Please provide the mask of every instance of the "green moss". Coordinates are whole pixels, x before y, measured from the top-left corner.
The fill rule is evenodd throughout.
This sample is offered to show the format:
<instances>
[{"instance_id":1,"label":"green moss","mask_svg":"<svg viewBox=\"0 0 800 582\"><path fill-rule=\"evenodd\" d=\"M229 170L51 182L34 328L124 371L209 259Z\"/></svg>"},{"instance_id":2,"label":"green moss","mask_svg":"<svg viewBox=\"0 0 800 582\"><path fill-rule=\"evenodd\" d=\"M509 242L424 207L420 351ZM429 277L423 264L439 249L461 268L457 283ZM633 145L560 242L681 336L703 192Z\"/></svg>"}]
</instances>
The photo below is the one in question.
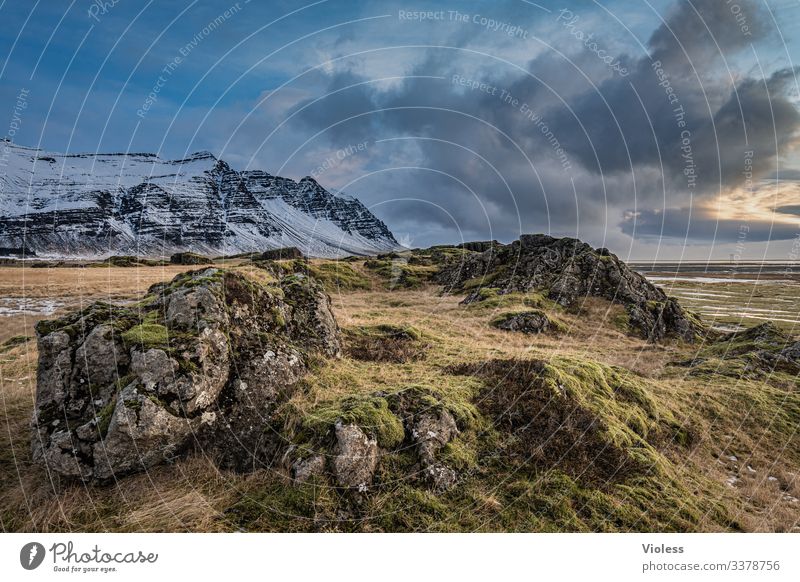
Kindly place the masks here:
<instances>
[{"instance_id":1,"label":"green moss","mask_svg":"<svg viewBox=\"0 0 800 582\"><path fill-rule=\"evenodd\" d=\"M168 347L169 337L169 331L165 326L153 323L143 323L133 327L124 333L122 335L123 342L127 345L138 346L147 349L151 348Z\"/></svg>"},{"instance_id":2,"label":"green moss","mask_svg":"<svg viewBox=\"0 0 800 582\"><path fill-rule=\"evenodd\" d=\"M439 454L440 461L458 471L462 471L475 469L479 464L478 453L474 442L467 442L463 437L459 437L448 443L445 446Z\"/></svg>"},{"instance_id":3,"label":"green moss","mask_svg":"<svg viewBox=\"0 0 800 582\"><path fill-rule=\"evenodd\" d=\"M271 307L270 312L276 325L279 327L286 327L286 320L282 311L277 307Z\"/></svg>"},{"instance_id":4,"label":"green moss","mask_svg":"<svg viewBox=\"0 0 800 582\"><path fill-rule=\"evenodd\" d=\"M378 396L353 396L337 401L324 403L309 411L302 424L302 432L313 440L322 441L330 437L333 428L338 421L347 424L354 424L377 439L379 446L389 449L397 446L403 441L404 435L403 425L400 419L391 412L386 399Z\"/></svg>"},{"instance_id":5,"label":"green moss","mask_svg":"<svg viewBox=\"0 0 800 582\"><path fill-rule=\"evenodd\" d=\"M164 288L163 293L168 295L178 290L193 288L199 286L206 286L213 289L224 280L227 271L211 267L199 270L189 271L178 275Z\"/></svg>"},{"instance_id":6,"label":"green moss","mask_svg":"<svg viewBox=\"0 0 800 582\"><path fill-rule=\"evenodd\" d=\"M111 398L110 402L99 411L96 416L97 428L99 434L101 438L105 438L116 406L116 396Z\"/></svg>"},{"instance_id":7,"label":"green moss","mask_svg":"<svg viewBox=\"0 0 800 582\"><path fill-rule=\"evenodd\" d=\"M481 300L485 300L497 297L500 290L499 288L487 287L483 287L478 290L478 294Z\"/></svg>"},{"instance_id":8,"label":"green moss","mask_svg":"<svg viewBox=\"0 0 800 582\"><path fill-rule=\"evenodd\" d=\"M734 357L755 352L761 350L776 352L792 343L793 339L770 322L741 331L723 335L704 349L700 355L707 356Z\"/></svg>"},{"instance_id":9,"label":"green moss","mask_svg":"<svg viewBox=\"0 0 800 582\"><path fill-rule=\"evenodd\" d=\"M390 407L399 414L406 415L411 414L418 415L426 412L446 410L453 416L460 430L476 430L484 428L483 419L473 403L479 387L466 382L454 387L441 388L425 385L409 385L389 394Z\"/></svg>"},{"instance_id":10,"label":"green moss","mask_svg":"<svg viewBox=\"0 0 800 582\"><path fill-rule=\"evenodd\" d=\"M259 482L256 486L244 491L241 495L225 512L225 517L238 531L281 532L308 531L313 528L316 520L328 520L329 525L325 529L332 529L336 531L357 531L359 522L336 519L337 506L340 501L334 489L328 486L322 486L313 479L309 482L293 486L274 477L265 482Z\"/></svg>"},{"instance_id":11,"label":"green moss","mask_svg":"<svg viewBox=\"0 0 800 582\"><path fill-rule=\"evenodd\" d=\"M661 312L664 308L664 303L659 301L649 300L645 303L648 310L652 312Z\"/></svg>"},{"instance_id":12,"label":"green moss","mask_svg":"<svg viewBox=\"0 0 800 582\"><path fill-rule=\"evenodd\" d=\"M65 333L73 340L80 339L86 333L98 325L103 324L109 325L117 332L121 332L127 329L139 321L139 315L136 310L129 307L122 307L102 302L94 302L84 309L54 320L40 320L36 325L36 333L42 336L58 331Z\"/></svg>"},{"instance_id":13,"label":"green moss","mask_svg":"<svg viewBox=\"0 0 800 582\"><path fill-rule=\"evenodd\" d=\"M177 358L178 368L179 373L182 375L192 376L193 375L199 375L202 371L199 365L194 361L188 358L179 357L181 358Z\"/></svg>"},{"instance_id":14,"label":"green moss","mask_svg":"<svg viewBox=\"0 0 800 582\"><path fill-rule=\"evenodd\" d=\"M630 316L627 311L621 311L612 317L612 325L616 328L625 333L630 333L632 330Z\"/></svg>"}]
</instances>

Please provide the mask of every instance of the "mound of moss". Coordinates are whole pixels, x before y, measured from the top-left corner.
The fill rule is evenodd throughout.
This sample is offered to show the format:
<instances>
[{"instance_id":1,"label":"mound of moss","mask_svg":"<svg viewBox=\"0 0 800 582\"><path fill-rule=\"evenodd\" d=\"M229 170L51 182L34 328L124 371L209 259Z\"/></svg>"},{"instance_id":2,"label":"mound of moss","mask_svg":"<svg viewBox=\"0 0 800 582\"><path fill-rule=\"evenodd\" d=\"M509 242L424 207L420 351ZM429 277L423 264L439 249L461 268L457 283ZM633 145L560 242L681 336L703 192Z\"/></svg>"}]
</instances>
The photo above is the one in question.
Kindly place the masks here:
<instances>
[{"instance_id":1,"label":"mound of moss","mask_svg":"<svg viewBox=\"0 0 800 582\"><path fill-rule=\"evenodd\" d=\"M371 280L363 273L351 263L342 261L320 261L310 263L307 268L307 272L318 281L320 281L329 293L358 290L369 290L372 286Z\"/></svg>"},{"instance_id":2,"label":"mound of moss","mask_svg":"<svg viewBox=\"0 0 800 582\"><path fill-rule=\"evenodd\" d=\"M690 361L676 362L676 366L689 367L691 375L712 377L720 375L744 379L769 379L770 381L791 386L796 384L797 375L800 374L800 342L780 329L771 321L747 329L726 333L708 334L706 343L696 352Z\"/></svg>"},{"instance_id":3,"label":"mound of moss","mask_svg":"<svg viewBox=\"0 0 800 582\"><path fill-rule=\"evenodd\" d=\"M453 372L479 375L486 383L486 391L482 396L482 410L515 436L513 451L548 468L555 467L585 481L621 480L632 473L664 475L668 462L656 451L656 444L664 441L685 444L690 440L688 434L675 420L670 412L657 406L645 382L631 373L593 362L565 359L556 359L550 362L517 360L496 360L475 365L456 368Z\"/></svg>"},{"instance_id":4,"label":"mound of moss","mask_svg":"<svg viewBox=\"0 0 800 582\"><path fill-rule=\"evenodd\" d=\"M453 378L464 377L463 389L413 385L358 395L346 395L321 401L309 409L294 409L291 402L278 413L278 424L290 445L289 459L294 468L316 467L311 477L290 487L269 487L256 496L243 496L229 512L237 527L256 530L413 531L693 531L710 527L736 529L737 524L718 501L717 486L696 475L687 481L685 465L672 462L673 456L684 454L693 446L694 435L654 398L651 383L624 370L596 363L571 359L549 360L492 360L448 369ZM359 491L331 487L340 444L337 435L341 426L353 426L381 449L371 482Z\"/></svg>"}]
</instances>

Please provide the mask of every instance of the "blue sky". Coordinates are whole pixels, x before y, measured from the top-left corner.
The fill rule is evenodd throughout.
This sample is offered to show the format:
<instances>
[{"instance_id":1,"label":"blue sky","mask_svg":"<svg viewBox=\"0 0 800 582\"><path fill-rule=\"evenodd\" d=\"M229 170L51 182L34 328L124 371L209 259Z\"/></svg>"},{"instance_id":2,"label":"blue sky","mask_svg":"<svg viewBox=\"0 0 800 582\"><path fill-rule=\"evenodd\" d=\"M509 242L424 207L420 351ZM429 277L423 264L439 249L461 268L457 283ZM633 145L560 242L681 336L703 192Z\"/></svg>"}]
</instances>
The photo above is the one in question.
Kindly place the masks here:
<instances>
[{"instance_id":1,"label":"blue sky","mask_svg":"<svg viewBox=\"0 0 800 582\"><path fill-rule=\"evenodd\" d=\"M777 258L788 256L800 231L797 214L785 211L797 197L796 125L797 81L792 68L800 62L800 5L790 0L555 2L504 1L400 2L169 1L152 2L75 0L0 3L0 92L6 118L12 120L19 91L27 91L16 142L57 151L152 151L169 158L208 149L238 168L258 168L296 178L312 173L325 187L342 188L364 200L401 238L418 245L491 237L510 241L521 232L540 231L583 238L629 257L728 257L745 226L747 254ZM688 113L696 185L687 183L680 155L680 129L664 104L669 97L649 66L655 57L663 60L669 84ZM754 182L745 184L741 176L748 148L754 148ZM437 11L422 21L412 13ZM617 72L601 56L618 64Z\"/></svg>"}]
</instances>

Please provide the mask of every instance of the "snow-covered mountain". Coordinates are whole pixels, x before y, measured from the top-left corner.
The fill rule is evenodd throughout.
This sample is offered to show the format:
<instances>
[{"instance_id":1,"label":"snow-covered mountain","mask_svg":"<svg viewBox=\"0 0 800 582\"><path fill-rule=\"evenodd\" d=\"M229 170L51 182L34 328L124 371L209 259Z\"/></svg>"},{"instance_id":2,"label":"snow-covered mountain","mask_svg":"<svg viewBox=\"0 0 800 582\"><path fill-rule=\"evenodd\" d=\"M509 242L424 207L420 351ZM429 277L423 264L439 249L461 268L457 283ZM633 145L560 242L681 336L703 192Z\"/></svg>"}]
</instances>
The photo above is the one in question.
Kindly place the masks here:
<instances>
[{"instance_id":1,"label":"snow-covered mountain","mask_svg":"<svg viewBox=\"0 0 800 582\"><path fill-rule=\"evenodd\" d=\"M20 249L47 257L99 257L117 254L160 256L187 250L208 254L234 254L296 245L309 256L337 256L347 254L374 254L399 247L390 230L359 201L351 196L330 193L309 176L297 182L260 171L236 171L210 153L201 151L181 160L164 160L155 155L143 153L111 154L57 154L0 141L0 253L5 254Z\"/></svg>"}]
</instances>

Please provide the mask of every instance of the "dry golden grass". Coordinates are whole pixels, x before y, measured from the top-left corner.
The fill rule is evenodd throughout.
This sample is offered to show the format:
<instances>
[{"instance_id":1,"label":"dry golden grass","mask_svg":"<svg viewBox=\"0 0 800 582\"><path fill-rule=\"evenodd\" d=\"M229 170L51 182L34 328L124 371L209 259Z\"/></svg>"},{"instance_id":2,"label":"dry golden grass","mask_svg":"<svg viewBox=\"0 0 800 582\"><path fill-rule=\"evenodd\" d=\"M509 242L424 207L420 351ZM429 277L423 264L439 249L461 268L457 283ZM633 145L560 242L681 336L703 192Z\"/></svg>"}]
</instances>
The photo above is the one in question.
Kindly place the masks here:
<instances>
[{"instance_id":1,"label":"dry golden grass","mask_svg":"<svg viewBox=\"0 0 800 582\"><path fill-rule=\"evenodd\" d=\"M569 327L566 334L531 336L498 330L487 325L498 312L459 304L460 297L439 296L436 287L388 292L375 285L373 291L332 292L332 302L342 328L379 324L410 325L419 330L428 347L423 358L406 363L376 363L344 358L330 362L307 378L309 390L295 394L291 403L300 413L344 394L368 393L414 383L445 388L478 380L446 374L447 366L496 358L549 358L566 356L620 366L658 383L659 391L653 395L660 405L688 424L696 440L691 450L666 449L680 476L690 484L701 478L714 482L719 501L742 528L753 531L799 531L800 499L800 440L787 427L770 427L766 404L756 415L736 399L759 386L742 385L732 393L730 377L711 382L675 371L667 363L690 357L697 347L676 344L652 345L627 335L618 325L620 308L592 298L573 311L558 310L557 316ZM35 390L36 347L34 341L0 353L0 452L0 529L24 531L228 531L237 529L230 509L283 483L284 476L264 470L245 476L218 471L212 463L200 455L127 478L105 488L61 484L29 460L29 422ZM2 296L69 297L74 305L96 299L138 298L154 282L166 280L191 267L164 267L65 269L3 269ZM508 511L492 490L473 492L477 511L485 515L488 530L494 518ZM289 526L280 511L266 504L259 524L262 529L284 529ZM36 321L28 317L22 326L29 330ZM521 305L505 305L501 311L525 308ZM0 341L15 334L3 329ZM736 464L725 460L731 455L738 457ZM715 528L704 515L699 521ZM727 484L732 475L739 478L733 485Z\"/></svg>"},{"instance_id":2,"label":"dry golden grass","mask_svg":"<svg viewBox=\"0 0 800 582\"><path fill-rule=\"evenodd\" d=\"M177 265L121 268L117 267L95 266L82 268L72 267L39 268L23 267L0 267L0 300L9 298L48 299L56 301L59 305L53 317L74 309L78 309L93 301L103 301L114 302L142 296L152 284L172 279L177 274L193 268ZM16 335L32 335L34 326L38 318L30 315L20 314L9 317L3 317L0 329L0 343Z\"/></svg>"}]
</instances>

